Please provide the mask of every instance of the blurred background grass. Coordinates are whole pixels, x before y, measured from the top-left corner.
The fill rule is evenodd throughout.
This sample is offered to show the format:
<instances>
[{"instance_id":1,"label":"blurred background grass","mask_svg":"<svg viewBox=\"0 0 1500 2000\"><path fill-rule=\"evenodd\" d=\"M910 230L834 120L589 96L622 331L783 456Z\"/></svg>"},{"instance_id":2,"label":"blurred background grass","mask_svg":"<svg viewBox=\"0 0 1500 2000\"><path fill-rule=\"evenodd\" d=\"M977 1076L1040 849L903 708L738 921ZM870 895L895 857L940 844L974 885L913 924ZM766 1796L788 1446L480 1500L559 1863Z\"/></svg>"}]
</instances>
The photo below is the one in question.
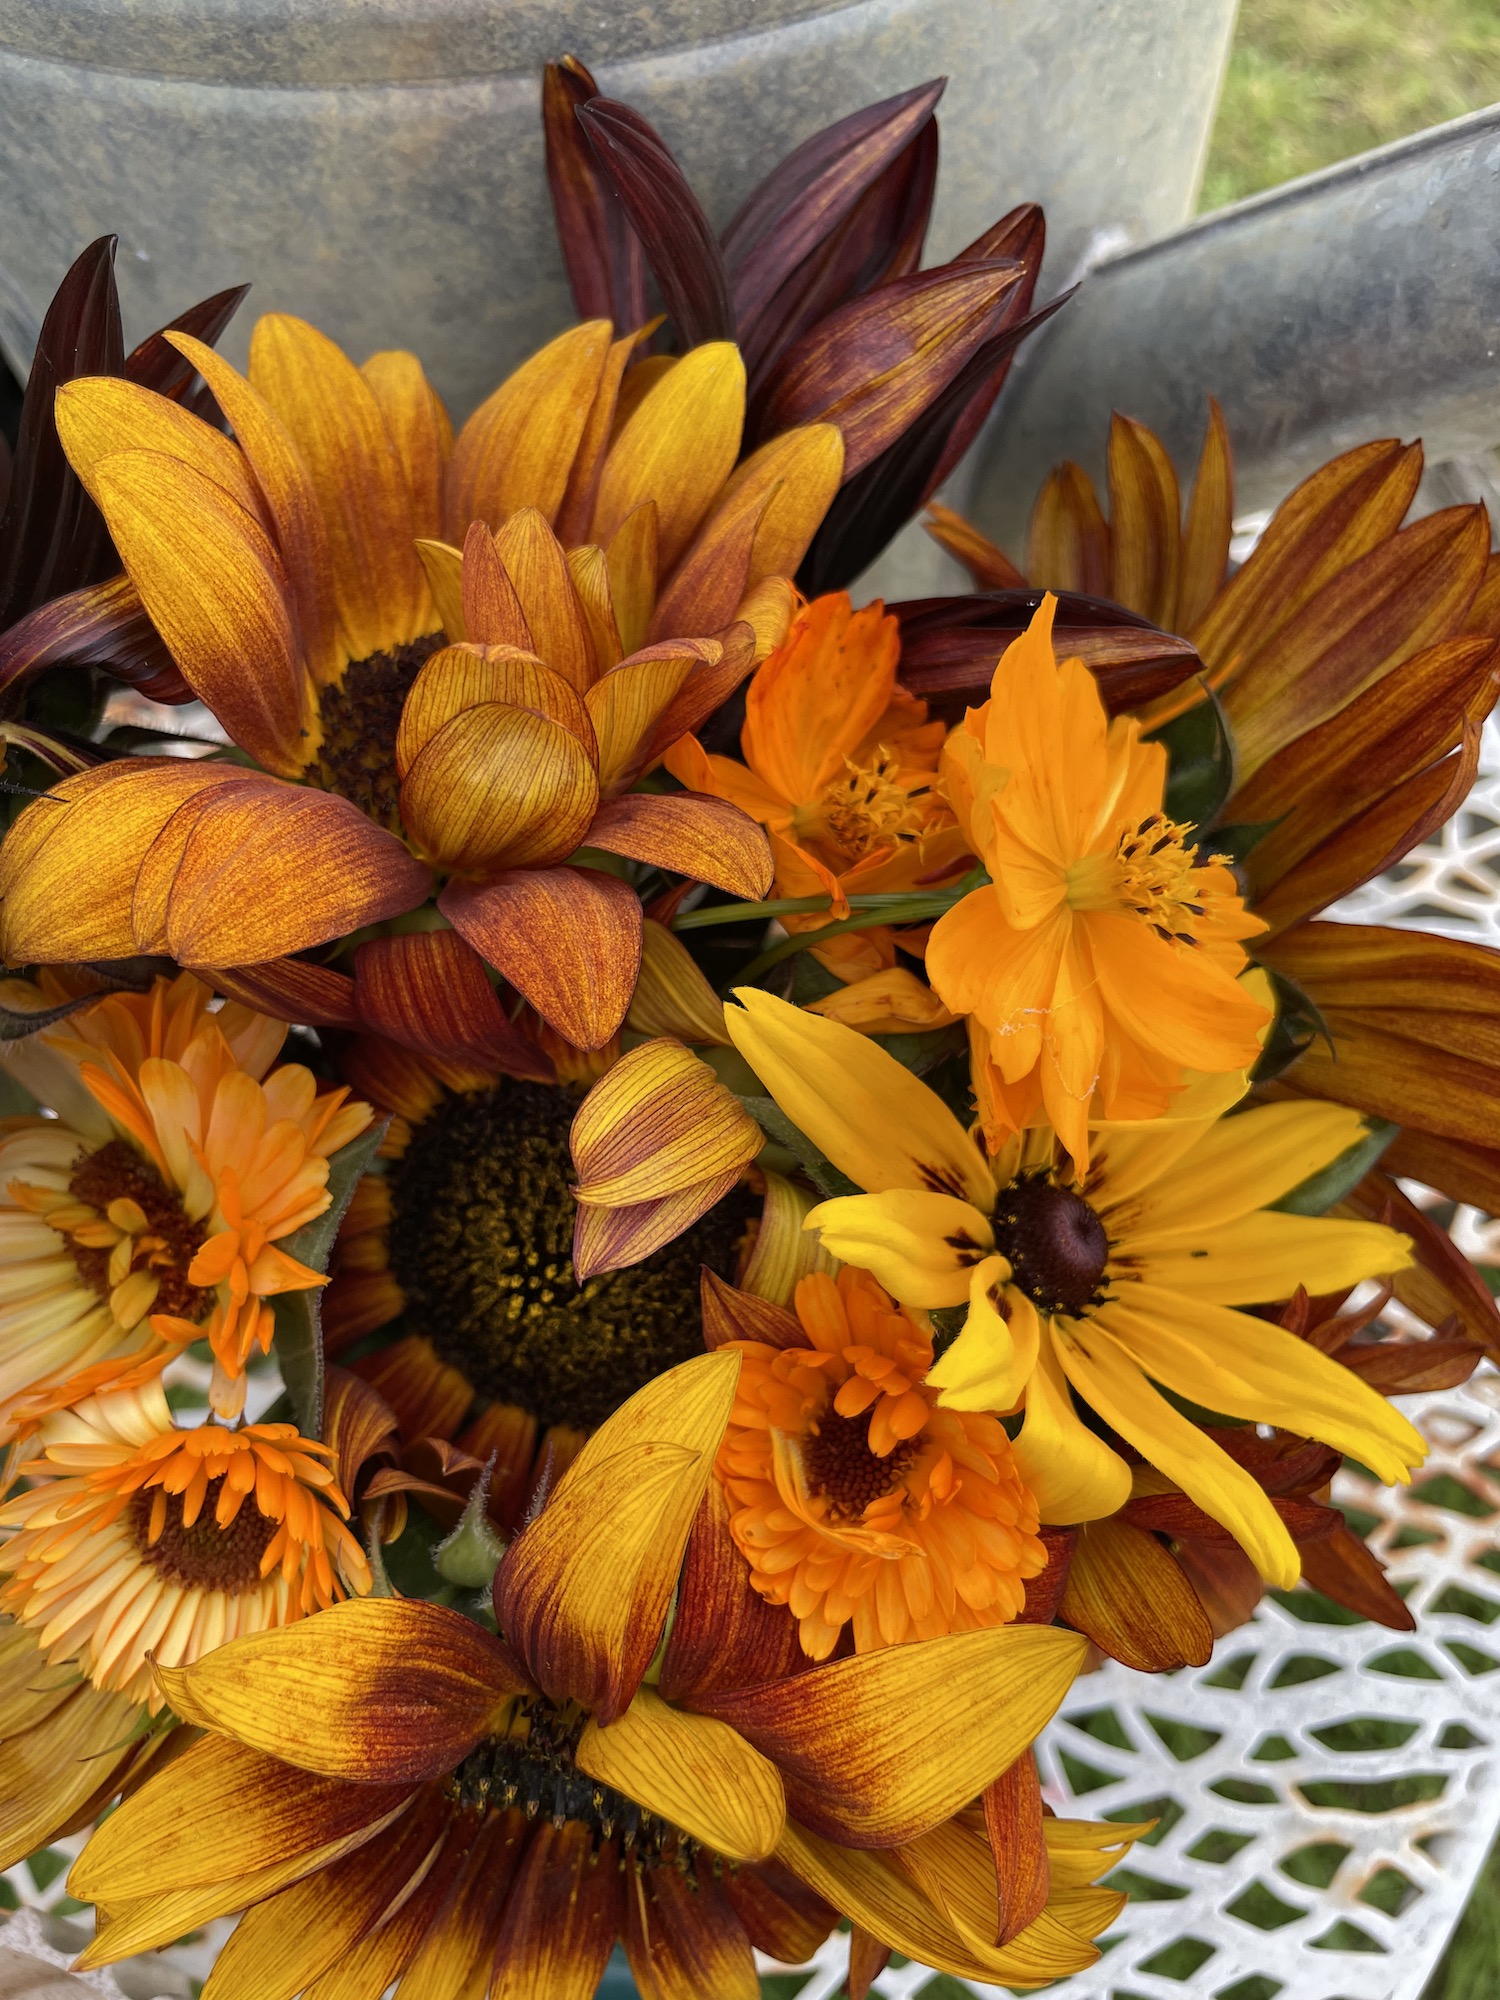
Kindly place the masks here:
<instances>
[{"instance_id":1,"label":"blurred background grass","mask_svg":"<svg viewBox=\"0 0 1500 2000\"><path fill-rule=\"evenodd\" d=\"M1199 205L1208 210L1500 99L1500 0L1242 0Z\"/></svg>"}]
</instances>

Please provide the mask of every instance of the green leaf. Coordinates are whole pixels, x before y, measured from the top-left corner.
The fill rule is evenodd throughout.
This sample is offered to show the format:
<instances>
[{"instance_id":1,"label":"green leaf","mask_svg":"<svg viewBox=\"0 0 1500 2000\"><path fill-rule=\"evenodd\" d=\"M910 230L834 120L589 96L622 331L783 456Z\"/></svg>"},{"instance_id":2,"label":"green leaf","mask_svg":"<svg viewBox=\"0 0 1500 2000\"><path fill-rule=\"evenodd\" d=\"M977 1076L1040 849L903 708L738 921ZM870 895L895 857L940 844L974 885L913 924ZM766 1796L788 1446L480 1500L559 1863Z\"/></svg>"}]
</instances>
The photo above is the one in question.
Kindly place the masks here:
<instances>
[{"instance_id":1,"label":"green leaf","mask_svg":"<svg viewBox=\"0 0 1500 2000\"><path fill-rule=\"evenodd\" d=\"M810 954L802 954L796 958L790 995L793 1004L804 1007L842 988L844 982Z\"/></svg>"},{"instance_id":2,"label":"green leaf","mask_svg":"<svg viewBox=\"0 0 1500 2000\"><path fill-rule=\"evenodd\" d=\"M1221 809L1233 790L1234 756L1231 736L1219 700L1212 690L1205 687L1205 699L1152 734L1147 740L1160 743L1167 749L1169 770L1162 806L1170 818L1198 827L1207 826Z\"/></svg>"},{"instance_id":3,"label":"green leaf","mask_svg":"<svg viewBox=\"0 0 1500 2000\"><path fill-rule=\"evenodd\" d=\"M273 1298L275 1352L299 1430L309 1438L321 1438L324 1371L319 1288L280 1294ZM329 1209L278 1244L289 1256L322 1274L327 1272L334 1241L358 1182L371 1164L390 1124L388 1118L378 1121L330 1157L328 1187L331 1198Z\"/></svg>"},{"instance_id":4,"label":"green leaf","mask_svg":"<svg viewBox=\"0 0 1500 2000\"><path fill-rule=\"evenodd\" d=\"M837 1169L801 1130L794 1126L771 1097L760 1095L743 1095L740 1100L768 1137L784 1146L797 1160L817 1188L827 1197L854 1195L864 1192L850 1178Z\"/></svg>"},{"instance_id":5,"label":"green leaf","mask_svg":"<svg viewBox=\"0 0 1500 2000\"><path fill-rule=\"evenodd\" d=\"M1309 996L1294 982L1270 967L1264 967L1273 985L1276 1014L1261 1053L1251 1073L1251 1083L1258 1085L1271 1081L1282 1074L1320 1037L1332 1055L1336 1053L1331 1032L1321 1012Z\"/></svg>"},{"instance_id":6,"label":"green leaf","mask_svg":"<svg viewBox=\"0 0 1500 2000\"><path fill-rule=\"evenodd\" d=\"M1400 1131L1400 1126L1387 1120L1370 1119L1365 1135L1326 1167L1269 1206L1276 1211L1305 1216L1322 1216L1355 1187L1375 1165Z\"/></svg>"},{"instance_id":7,"label":"green leaf","mask_svg":"<svg viewBox=\"0 0 1500 2000\"><path fill-rule=\"evenodd\" d=\"M947 1027L930 1031L874 1036L870 1039L916 1076L925 1076L945 1061L966 1052L968 1040L962 1024L954 1024Z\"/></svg>"}]
</instances>

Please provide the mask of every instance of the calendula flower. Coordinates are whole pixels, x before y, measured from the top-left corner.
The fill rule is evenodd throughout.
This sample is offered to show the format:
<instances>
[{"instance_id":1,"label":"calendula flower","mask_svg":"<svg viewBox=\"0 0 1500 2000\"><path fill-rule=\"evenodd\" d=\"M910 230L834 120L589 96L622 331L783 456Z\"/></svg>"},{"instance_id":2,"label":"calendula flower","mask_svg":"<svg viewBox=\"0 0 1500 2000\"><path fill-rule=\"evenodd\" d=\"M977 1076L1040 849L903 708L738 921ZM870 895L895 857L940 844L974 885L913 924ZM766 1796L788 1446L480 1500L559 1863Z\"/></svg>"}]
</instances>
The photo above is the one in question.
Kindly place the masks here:
<instances>
[{"instance_id":1,"label":"calendula flower","mask_svg":"<svg viewBox=\"0 0 1500 2000\"><path fill-rule=\"evenodd\" d=\"M1500 574L1489 561L1490 525L1482 506L1447 507L1403 526L1422 473L1422 447L1384 439L1355 447L1314 472L1279 506L1243 566L1228 567L1234 483L1229 437L1214 405L1186 510L1168 453L1146 427L1116 416L1109 435L1109 513L1078 466L1062 465L1041 490L1033 512L1025 566L1032 584L1106 596L1192 640L1228 723L1235 751L1235 786L1212 823L1261 831L1242 851L1246 904L1270 929L1250 949L1312 1003L1334 1046L1308 1029L1286 1051L1285 1085L1400 1124L1385 1166L1492 1212L1500 1198L1492 1113L1500 1072L1485 1050L1500 1009L1500 954L1489 946L1382 926L1318 922L1319 914L1427 839L1458 810L1474 775L1479 726L1497 698L1494 644L1500 633ZM1018 581L1001 554L967 523L941 522L933 530L984 586ZM1203 699L1198 675L1141 709L1150 726L1168 722Z\"/></svg>"},{"instance_id":2,"label":"calendula flower","mask_svg":"<svg viewBox=\"0 0 1500 2000\"><path fill-rule=\"evenodd\" d=\"M256 325L247 380L202 346L175 335L236 428L234 441L147 391L105 379L70 384L58 420L74 465L115 533L127 570L187 681L260 768L154 759L115 761L69 779L5 851L5 950L18 964L167 950L183 965L259 965L414 909L447 874L454 921L525 984L538 964L515 940L554 920L577 946L579 978L604 983L615 1016L605 1027L563 1007L560 975L535 996L560 1030L607 1040L623 1011L639 948L640 912L626 886L598 870L557 869L581 839L670 868L688 848L737 893L760 894L763 842L748 873L725 805L620 796L679 731L694 726L786 629L793 569L837 481L843 445L830 424L780 435L735 471L744 414L744 370L732 345L717 342L681 359L609 435L633 338L613 343L607 321L575 329L534 358L473 416L450 450L445 416L411 355L381 355L359 370L313 327L273 314ZM446 520L460 540L478 523L466 584L458 550L438 540Z\"/></svg>"},{"instance_id":3,"label":"calendula flower","mask_svg":"<svg viewBox=\"0 0 1500 2000\"><path fill-rule=\"evenodd\" d=\"M730 1504L730 1530L766 1600L791 1608L804 1653L826 1660L851 1623L856 1651L1009 1622L1024 1608L1024 1580L1046 1567L1035 1499L1016 1472L1006 1432L995 1416L941 1408L927 1380L932 1364L932 1338L864 1272L846 1268L836 1279L817 1272L798 1283L796 1317L779 1346L754 1338L730 1342L743 1357L737 1400L716 1465Z\"/></svg>"},{"instance_id":4,"label":"calendula flower","mask_svg":"<svg viewBox=\"0 0 1500 2000\"><path fill-rule=\"evenodd\" d=\"M878 601L855 613L846 592L819 598L798 614L783 645L758 668L747 690L741 761L706 753L694 738L685 739L667 756L668 767L689 788L730 800L767 828L775 869L775 895L786 898L828 895L829 910L782 918L789 932L814 930L850 914L848 895L936 885L960 872L970 856L964 835L934 782L945 728L896 683L900 630ZM895 965L895 945L889 928L880 927L828 940L814 954L846 980Z\"/></svg>"},{"instance_id":5,"label":"calendula flower","mask_svg":"<svg viewBox=\"0 0 1500 2000\"><path fill-rule=\"evenodd\" d=\"M10 981L5 991L33 1012L52 1003L68 1017L16 1046L9 1061L55 1116L15 1121L0 1140L0 1263L7 1279L0 1314L0 1419L9 1435L27 1415L140 1368L151 1374L166 1356L203 1337L215 1354L213 1398L221 1414L236 1415L244 1399L244 1366L253 1352L270 1350L273 1296L325 1282L278 1245L328 1207L329 1157L368 1126L371 1111L342 1088L321 1092L303 1065L274 1065L287 1025L233 1003L210 1013L211 991L190 974L157 979L146 994L116 993L89 1001L47 974L40 988Z\"/></svg>"},{"instance_id":6,"label":"calendula flower","mask_svg":"<svg viewBox=\"0 0 1500 2000\"><path fill-rule=\"evenodd\" d=\"M301 1991L331 1969L353 2000L451 1968L520 1993L591 1992L619 1936L644 1989L754 2000L753 1943L804 1957L836 1917L826 1886L844 1866L868 1881L870 1847L890 1850L890 1881L1008 1764L1057 1706L1082 1655L1082 1640L1038 1627L970 1632L792 1674L772 1656L792 1632L748 1591L738 1558L701 1507L740 1368L735 1354L703 1355L646 1388L600 1429L537 1518L511 1543L496 1579L495 1608L504 1642L442 1606L392 1598L353 1600L289 1630L247 1638L161 1678L176 1713L211 1732L106 1821L75 1868L71 1887L108 1911L86 1962L99 1965L164 1939L183 1919L247 1910L217 1964L209 1994L231 1990L274 1949L280 1982ZM940 1963L1003 1978L1049 1977L1090 1961L1093 1947L1066 1922L1091 1908L1062 1895L1062 1937L1047 1923L1002 1949L938 1906L928 1916ZM887 1755L879 1717L920 1699L925 1723L898 1760ZM688 1566L655 1688L644 1677L663 1636L684 1556ZM1082 1843L1063 1825L1059 1853Z\"/></svg>"},{"instance_id":7,"label":"calendula flower","mask_svg":"<svg viewBox=\"0 0 1500 2000\"><path fill-rule=\"evenodd\" d=\"M992 879L937 920L925 960L933 988L950 1010L975 1016L985 1028L1002 1085L994 1094L994 1113L1016 1132L1046 1117L1085 1169L1090 1116L1147 1118L1166 1111L1186 1072L1240 1070L1256 1059L1267 1012L1236 980L1247 960L1240 941L1258 931L1222 858L1201 859L1162 807L1168 760L1164 746L1142 742L1137 722L1108 719L1093 678L1078 659L1054 663L1050 598L994 670L989 701L969 713L944 748L942 786Z\"/></svg>"},{"instance_id":8,"label":"calendula flower","mask_svg":"<svg viewBox=\"0 0 1500 2000\"><path fill-rule=\"evenodd\" d=\"M1363 1121L1343 1107L1277 1103L1222 1118L1096 1128L1089 1170L1045 1126L1018 1136L990 1161L936 1094L866 1037L750 988L726 1015L734 1042L792 1122L864 1193L825 1201L807 1217L830 1254L869 1270L905 1306L968 1310L963 1328L927 1377L946 1407L1025 1413L1014 1456L1047 1521L1082 1521L1116 1512L1130 1493L1130 1467L1075 1410L1073 1394L1241 1542L1268 1580L1290 1587L1299 1573L1295 1546L1262 1489L1171 1405L1155 1384L1228 1417L1274 1424L1349 1452L1384 1480L1406 1480L1427 1449L1416 1430L1377 1392L1305 1341L1233 1307L1342 1290L1410 1262L1408 1239L1376 1224L1279 1213L1271 1206L1364 1137Z\"/></svg>"},{"instance_id":9,"label":"calendula flower","mask_svg":"<svg viewBox=\"0 0 1500 2000\"><path fill-rule=\"evenodd\" d=\"M90 1397L43 1420L23 1469L28 1489L0 1508L0 1609L36 1633L51 1665L76 1661L95 1686L161 1708L151 1667L188 1665L234 1637L288 1624L371 1584L366 1556L343 1523L349 1511L327 1462L332 1451L281 1422L229 1429L213 1422L178 1430L159 1380Z\"/></svg>"},{"instance_id":10,"label":"calendula flower","mask_svg":"<svg viewBox=\"0 0 1500 2000\"><path fill-rule=\"evenodd\" d=\"M395 1411L405 1441L442 1437L482 1461L497 1454L490 1493L500 1519L519 1520L541 1465L554 1478L604 1419L646 1383L701 1351L700 1272L738 1278L765 1204L740 1183L762 1141L759 1130L704 1064L671 1043L651 1042L618 1063L584 1103L555 1083L494 1076L453 1089L429 1064L391 1043L366 1036L344 1053L344 1071L398 1120L387 1140L390 1169L361 1179L337 1239L322 1321L331 1354L389 1327L394 1337L352 1363ZM786 1229L800 1235L801 1208Z\"/></svg>"}]
</instances>

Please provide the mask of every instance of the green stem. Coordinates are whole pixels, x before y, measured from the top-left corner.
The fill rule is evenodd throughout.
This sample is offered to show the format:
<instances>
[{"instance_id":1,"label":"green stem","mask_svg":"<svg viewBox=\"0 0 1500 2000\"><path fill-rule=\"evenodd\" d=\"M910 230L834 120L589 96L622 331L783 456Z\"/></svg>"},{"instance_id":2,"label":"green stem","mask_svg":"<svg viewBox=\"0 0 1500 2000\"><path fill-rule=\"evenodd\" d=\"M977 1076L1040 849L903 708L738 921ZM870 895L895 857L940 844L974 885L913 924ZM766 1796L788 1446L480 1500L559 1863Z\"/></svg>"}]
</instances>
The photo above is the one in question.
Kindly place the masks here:
<instances>
[{"instance_id":1,"label":"green stem","mask_svg":"<svg viewBox=\"0 0 1500 2000\"><path fill-rule=\"evenodd\" d=\"M832 900L827 895L725 904L693 911L675 919L672 928L678 931L709 927L761 918L768 919L794 914L812 914L833 908ZM848 899L851 909L876 912L906 905L914 899L909 892L855 894ZM948 907L952 895L944 898L942 908Z\"/></svg>"},{"instance_id":2,"label":"green stem","mask_svg":"<svg viewBox=\"0 0 1500 2000\"><path fill-rule=\"evenodd\" d=\"M734 977L734 984L749 984L790 956L815 947L839 935L873 928L883 924L920 922L940 916L953 906L951 895L924 897L892 897L883 899L885 907L860 909L853 915L812 932L794 933L764 951Z\"/></svg>"}]
</instances>

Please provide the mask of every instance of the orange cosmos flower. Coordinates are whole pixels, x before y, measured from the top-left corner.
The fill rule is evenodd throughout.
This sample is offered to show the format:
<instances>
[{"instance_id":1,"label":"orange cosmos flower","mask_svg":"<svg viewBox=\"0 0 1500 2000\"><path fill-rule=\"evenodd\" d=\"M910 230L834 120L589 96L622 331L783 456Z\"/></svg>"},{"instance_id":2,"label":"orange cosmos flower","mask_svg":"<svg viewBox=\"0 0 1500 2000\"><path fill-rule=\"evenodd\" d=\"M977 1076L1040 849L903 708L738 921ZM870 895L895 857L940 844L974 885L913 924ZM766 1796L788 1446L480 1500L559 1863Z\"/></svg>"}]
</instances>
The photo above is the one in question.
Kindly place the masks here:
<instances>
[{"instance_id":1,"label":"orange cosmos flower","mask_svg":"<svg viewBox=\"0 0 1500 2000\"><path fill-rule=\"evenodd\" d=\"M245 1363L256 1348L269 1351L273 1321L269 1297L326 1282L277 1245L328 1207L329 1156L366 1129L372 1112L342 1088L320 1093L309 1070L293 1063L272 1068L287 1026L232 1003L212 1014L209 988L185 973L142 994L111 993L17 1047L10 1062L55 1117L16 1121L0 1141L0 1267L6 1294L0 1309L0 1423L10 1432L28 1417L142 1367L153 1371L172 1351L208 1338L216 1361L212 1398L221 1415L235 1416L243 1403ZM40 989L12 981L11 998L65 1000L62 984L47 974Z\"/></svg>"},{"instance_id":2,"label":"orange cosmos flower","mask_svg":"<svg viewBox=\"0 0 1500 2000\"><path fill-rule=\"evenodd\" d=\"M8 1536L0 1550L0 1608L37 1631L49 1663L77 1661L96 1686L162 1708L151 1667L189 1665L229 1639L289 1623L371 1585L368 1561L343 1522L349 1510L326 1462L332 1450L277 1422L231 1430L212 1423L178 1431L159 1380L93 1397L44 1419L36 1438L41 1453L22 1465L29 1489L0 1508L0 1527Z\"/></svg>"},{"instance_id":3,"label":"orange cosmos flower","mask_svg":"<svg viewBox=\"0 0 1500 2000\"><path fill-rule=\"evenodd\" d=\"M964 834L934 782L945 728L896 683L900 627L878 601L855 613L846 592L819 598L799 612L783 645L760 666L749 686L741 742L744 762L705 753L695 739L682 742L665 760L675 776L693 789L731 800L768 829L778 897L830 896L831 910L784 918L788 931L815 930L849 915L848 894L903 890L939 883L959 872L969 853ZM833 939L815 954L847 981L895 964L891 930L882 927Z\"/></svg>"},{"instance_id":4,"label":"orange cosmos flower","mask_svg":"<svg viewBox=\"0 0 1500 2000\"><path fill-rule=\"evenodd\" d=\"M800 1281L795 1297L798 1326L787 1317L785 1345L759 1338L732 1341L743 1358L736 1403L715 1468L730 1502L730 1533L751 1567L755 1588L771 1603L788 1605L798 1620L801 1647L812 1659L828 1659L851 1621L856 1651L1010 1622L1024 1607L1024 1580L1046 1568L1036 1502L1013 1465L1009 1440L997 1417L937 1408L937 1391L924 1382L934 1356L930 1336L865 1272L845 1268L836 1280L818 1272Z\"/></svg>"},{"instance_id":5,"label":"orange cosmos flower","mask_svg":"<svg viewBox=\"0 0 1500 2000\"><path fill-rule=\"evenodd\" d=\"M1139 722L1123 717L1109 722L1094 679L1078 659L1054 663L1051 633L1054 599L1047 597L1025 634L1008 648L994 672L990 699L953 732L943 755L942 787L993 879L939 919L930 936L926 962L933 989L953 1012L974 1015L988 1035L995 1142L1046 1118L1083 1171L1089 1156L1089 1117L1138 1120L1163 1115L1188 1072L1222 1073L1254 1062L1267 1010L1236 981L1247 960L1239 941L1265 928L1245 911L1232 873L1218 857L1202 861L1161 809L1168 762L1163 746L1142 742Z\"/></svg>"}]
</instances>

